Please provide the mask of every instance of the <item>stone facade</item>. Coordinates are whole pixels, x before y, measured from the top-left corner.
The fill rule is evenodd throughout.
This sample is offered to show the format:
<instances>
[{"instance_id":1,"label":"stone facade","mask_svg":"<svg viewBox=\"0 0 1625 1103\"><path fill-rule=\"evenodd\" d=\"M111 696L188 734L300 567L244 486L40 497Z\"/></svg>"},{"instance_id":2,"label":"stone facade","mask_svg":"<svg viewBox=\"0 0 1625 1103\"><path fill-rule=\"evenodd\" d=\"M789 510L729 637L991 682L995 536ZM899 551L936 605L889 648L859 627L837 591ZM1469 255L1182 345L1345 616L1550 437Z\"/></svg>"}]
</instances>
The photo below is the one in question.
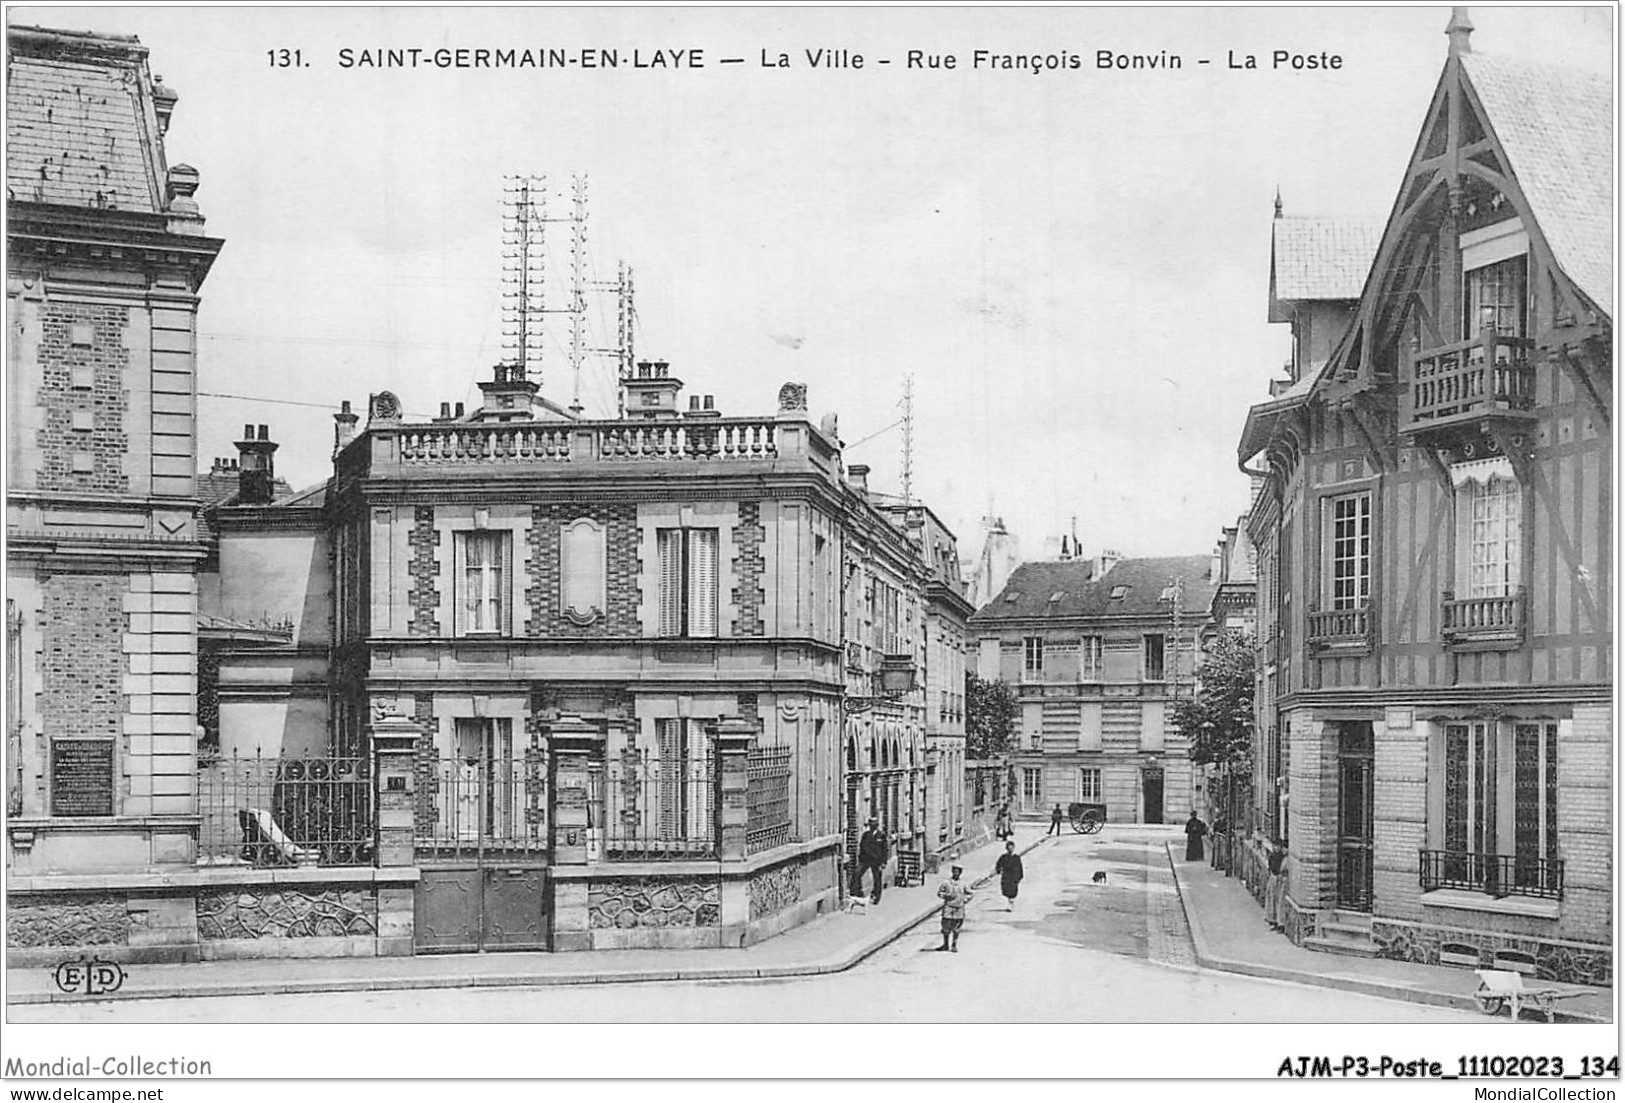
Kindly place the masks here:
<instances>
[{"instance_id":1,"label":"stone facade","mask_svg":"<svg viewBox=\"0 0 1625 1103\"><path fill-rule=\"evenodd\" d=\"M1612 954L1608 947L1560 942L1480 930L1421 924L1378 918L1372 922L1372 937L1382 957L1428 965L1455 964L1470 968L1491 969L1512 968L1507 956L1519 963L1533 961L1537 978L1545 980L1600 986L1612 985Z\"/></svg>"},{"instance_id":2,"label":"stone facade","mask_svg":"<svg viewBox=\"0 0 1625 1103\"><path fill-rule=\"evenodd\" d=\"M44 425L38 432L41 460L35 476L39 490L125 494L129 489L129 478L123 466L130 442L123 425L128 403L126 374L131 362L124 338L130 315L127 307L73 302L47 303L43 305L39 355L42 378L37 400L44 409Z\"/></svg>"},{"instance_id":3,"label":"stone facade","mask_svg":"<svg viewBox=\"0 0 1625 1103\"><path fill-rule=\"evenodd\" d=\"M364 890L331 889L319 891L308 891L282 886L267 888L248 888L200 893L196 899L198 935L202 940L310 938L319 937L374 936L377 932L376 900L372 893Z\"/></svg>"},{"instance_id":4,"label":"stone facade","mask_svg":"<svg viewBox=\"0 0 1625 1103\"><path fill-rule=\"evenodd\" d=\"M130 918L124 897L105 894L51 894L26 898L12 896L7 905L7 948L24 949L59 946L64 947L118 945L128 943L130 934Z\"/></svg>"},{"instance_id":5,"label":"stone facade","mask_svg":"<svg viewBox=\"0 0 1625 1103\"><path fill-rule=\"evenodd\" d=\"M791 863L756 873L749 882L750 916L752 921L780 912L800 901L802 892L801 863Z\"/></svg>"},{"instance_id":6,"label":"stone facade","mask_svg":"<svg viewBox=\"0 0 1625 1103\"><path fill-rule=\"evenodd\" d=\"M588 892L589 923L594 928L697 928L718 927L721 923L721 885L714 879L649 877L591 882Z\"/></svg>"}]
</instances>

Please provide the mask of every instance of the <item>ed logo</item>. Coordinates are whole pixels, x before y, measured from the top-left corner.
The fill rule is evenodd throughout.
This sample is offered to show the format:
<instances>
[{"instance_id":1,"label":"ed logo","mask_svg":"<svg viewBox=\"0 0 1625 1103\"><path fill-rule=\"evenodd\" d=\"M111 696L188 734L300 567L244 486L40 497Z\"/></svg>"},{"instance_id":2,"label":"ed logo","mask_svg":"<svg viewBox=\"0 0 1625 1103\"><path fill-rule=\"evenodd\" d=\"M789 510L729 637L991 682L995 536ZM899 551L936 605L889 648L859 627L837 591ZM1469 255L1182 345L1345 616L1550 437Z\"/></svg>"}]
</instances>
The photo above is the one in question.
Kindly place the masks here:
<instances>
[{"instance_id":1,"label":"ed logo","mask_svg":"<svg viewBox=\"0 0 1625 1103\"><path fill-rule=\"evenodd\" d=\"M119 991L125 979L125 972L118 963L95 958L87 960L83 957L60 963L54 971L54 982L63 993L95 996Z\"/></svg>"}]
</instances>

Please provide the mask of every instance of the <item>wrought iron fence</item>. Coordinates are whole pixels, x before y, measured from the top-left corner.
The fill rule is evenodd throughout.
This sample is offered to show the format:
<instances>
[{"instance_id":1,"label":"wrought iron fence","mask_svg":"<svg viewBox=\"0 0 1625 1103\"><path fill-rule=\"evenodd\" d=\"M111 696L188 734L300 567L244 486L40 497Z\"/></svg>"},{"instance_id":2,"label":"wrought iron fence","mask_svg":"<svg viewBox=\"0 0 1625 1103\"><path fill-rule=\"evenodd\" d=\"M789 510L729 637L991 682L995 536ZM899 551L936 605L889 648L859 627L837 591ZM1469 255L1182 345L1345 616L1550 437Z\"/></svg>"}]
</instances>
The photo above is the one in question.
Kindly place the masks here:
<instances>
[{"instance_id":1,"label":"wrought iron fence","mask_svg":"<svg viewBox=\"0 0 1625 1103\"><path fill-rule=\"evenodd\" d=\"M666 760L648 750L628 749L606 758L602 800L594 802L603 808L605 855L609 860L642 861L714 858L720 853L720 831L714 753L695 747L695 753Z\"/></svg>"},{"instance_id":2,"label":"wrought iron fence","mask_svg":"<svg viewBox=\"0 0 1625 1103\"><path fill-rule=\"evenodd\" d=\"M747 806L746 853L751 854L793 841L789 801L791 766L791 749L787 747L753 747L747 759L748 792Z\"/></svg>"},{"instance_id":3,"label":"wrought iron fence","mask_svg":"<svg viewBox=\"0 0 1625 1103\"><path fill-rule=\"evenodd\" d=\"M200 763L198 860L201 864L298 865L367 865L372 862L374 825L372 767L367 757L235 757L210 759Z\"/></svg>"},{"instance_id":4,"label":"wrought iron fence","mask_svg":"<svg viewBox=\"0 0 1625 1103\"><path fill-rule=\"evenodd\" d=\"M438 759L420 768L416 794L415 847L420 860L453 860L481 856L521 856L537 854L547 849L547 799L545 753L537 748L512 757L471 756Z\"/></svg>"},{"instance_id":5,"label":"wrought iron fence","mask_svg":"<svg viewBox=\"0 0 1625 1103\"><path fill-rule=\"evenodd\" d=\"M1422 890L1455 889L1485 893L1499 898L1511 895L1558 899L1563 896L1564 860L1500 854L1422 850L1419 857L1419 879Z\"/></svg>"}]
</instances>

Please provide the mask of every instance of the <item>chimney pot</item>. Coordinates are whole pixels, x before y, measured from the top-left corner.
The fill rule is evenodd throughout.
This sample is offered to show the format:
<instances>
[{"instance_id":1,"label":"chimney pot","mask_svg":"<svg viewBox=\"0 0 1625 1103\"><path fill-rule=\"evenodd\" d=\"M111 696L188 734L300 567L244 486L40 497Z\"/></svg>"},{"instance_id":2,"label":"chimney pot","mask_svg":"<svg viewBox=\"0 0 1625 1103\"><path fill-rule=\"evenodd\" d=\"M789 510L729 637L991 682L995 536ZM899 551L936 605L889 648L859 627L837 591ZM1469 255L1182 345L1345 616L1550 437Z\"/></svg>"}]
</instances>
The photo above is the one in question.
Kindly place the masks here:
<instances>
[{"instance_id":1,"label":"chimney pot","mask_svg":"<svg viewBox=\"0 0 1625 1103\"><path fill-rule=\"evenodd\" d=\"M689 395L689 410L699 410L701 401L700 396L696 395Z\"/></svg>"},{"instance_id":2,"label":"chimney pot","mask_svg":"<svg viewBox=\"0 0 1625 1103\"><path fill-rule=\"evenodd\" d=\"M440 403L440 420L449 420L451 416L451 409L449 401Z\"/></svg>"},{"instance_id":3,"label":"chimney pot","mask_svg":"<svg viewBox=\"0 0 1625 1103\"><path fill-rule=\"evenodd\" d=\"M350 400L343 400L341 403L341 412L345 414L350 414L352 411Z\"/></svg>"},{"instance_id":4,"label":"chimney pot","mask_svg":"<svg viewBox=\"0 0 1625 1103\"><path fill-rule=\"evenodd\" d=\"M254 440L254 427L250 424L245 424L243 438L245 440Z\"/></svg>"},{"instance_id":5,"label":"chimney pot","mask_svg":"<svg viewBox=\"0 0 1625 1103\"><path fill-rule=\"evenodd\" d=\"M715 405L714 396L708 394L704 396L703 407L707 410L715 410Z\"/></svg>"},{"instance_id":6,"label":"chimney pot","mask_svg":"<svg viewBox=\"0 0 1625 1103\"><path fill-rule=\"evenodd\" d=\"M465 414L465 407L463 402L456 402L454 409L454 414L456 418L462 418Z\"/></svg>"},{"instance_id":7,"label":"chimney pot","mask_svg":"<svg viewBox=\"0 0 1625 1103\"><path fill-rule=\"evenodd\" d=\"M258 425L258 439L263 441L265 440L269 440L268 430L268 426L264 424Z\"/></svg>"}]
</instances>

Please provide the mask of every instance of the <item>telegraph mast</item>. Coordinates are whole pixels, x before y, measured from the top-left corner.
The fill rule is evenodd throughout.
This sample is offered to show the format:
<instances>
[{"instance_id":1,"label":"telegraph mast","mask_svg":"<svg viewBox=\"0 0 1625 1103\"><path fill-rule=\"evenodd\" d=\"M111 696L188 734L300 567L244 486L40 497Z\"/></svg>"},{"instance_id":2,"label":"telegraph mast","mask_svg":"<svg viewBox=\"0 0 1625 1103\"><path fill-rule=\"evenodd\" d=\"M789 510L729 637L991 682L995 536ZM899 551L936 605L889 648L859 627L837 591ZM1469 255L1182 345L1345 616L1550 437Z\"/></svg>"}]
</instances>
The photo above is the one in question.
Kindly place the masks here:
<instances>
[{"instance_id":1,"label":"telegraph mast","mask_svg":"<svg viewBox=\"0 0 1625 1103\"><path fill-rule=\"evenodd\" d=\"M571 411L579 416L583 408L580 397L581 375L586 353L585 342L586 297L585 286L585 271L587 240L587 176L578 174L572 181L573 202L571 224L571 279L570 356L572 375L572 398Z\"/></svg>"},{"instance_id":2,"label":"telegraph mast","mask_svg":"<svg viewBox=\"0 0 1625 1103\"><path fill-rule=\"evenodd\" d=\"M508 176L504 186L502 315L504 363L511 369L517 369L519 377L540 381L543 349L542 317L545 312L545 267L546 184L544 176Z\"/></svg>"}]
</instances>

